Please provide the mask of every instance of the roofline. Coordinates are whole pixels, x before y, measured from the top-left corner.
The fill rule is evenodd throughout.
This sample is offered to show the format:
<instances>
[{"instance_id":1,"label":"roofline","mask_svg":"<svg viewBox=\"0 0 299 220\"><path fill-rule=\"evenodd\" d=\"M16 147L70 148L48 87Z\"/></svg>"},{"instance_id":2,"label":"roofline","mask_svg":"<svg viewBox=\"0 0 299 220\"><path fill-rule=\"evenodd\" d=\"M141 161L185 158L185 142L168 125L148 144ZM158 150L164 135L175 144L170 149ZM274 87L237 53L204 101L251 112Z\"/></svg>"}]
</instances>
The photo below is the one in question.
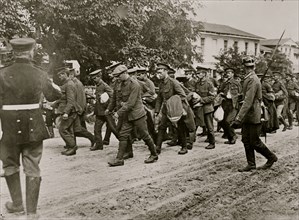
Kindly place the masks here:
<instances>
[{"instance_id":1,"label":"roofline","mask_svg":"<svg viewBox=\"0 0 299 220\"><path fill-rule=\"evenodd\" d=\"M259 41L264 38L260 38L256 37L258 38L246 36L241 35L229 34L217 32L201 31L200 32L200 33L204 33L214 35L218 35L230 37L234 36L232 37L237 37L246 39L257 40Z\"/></svg>"}]
</instances>

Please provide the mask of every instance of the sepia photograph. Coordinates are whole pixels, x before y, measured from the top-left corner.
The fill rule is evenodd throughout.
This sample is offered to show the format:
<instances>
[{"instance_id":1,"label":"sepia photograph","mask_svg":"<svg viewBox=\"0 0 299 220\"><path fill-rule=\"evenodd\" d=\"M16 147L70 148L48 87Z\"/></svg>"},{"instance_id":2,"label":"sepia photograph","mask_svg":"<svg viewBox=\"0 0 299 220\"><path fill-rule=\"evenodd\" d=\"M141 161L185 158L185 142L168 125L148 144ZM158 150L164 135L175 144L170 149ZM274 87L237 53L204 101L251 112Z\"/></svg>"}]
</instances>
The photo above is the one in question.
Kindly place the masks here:
<instances>
[{"instance_id":1,"label":"sepia photograph","mask_svg":"<svg viewBox=\"0 0 299 220\"><path fill-rule=\"evenodd\" d=\"M299 0L0 0L0 220L299 220Z\"/></svg>"}]
</instances>

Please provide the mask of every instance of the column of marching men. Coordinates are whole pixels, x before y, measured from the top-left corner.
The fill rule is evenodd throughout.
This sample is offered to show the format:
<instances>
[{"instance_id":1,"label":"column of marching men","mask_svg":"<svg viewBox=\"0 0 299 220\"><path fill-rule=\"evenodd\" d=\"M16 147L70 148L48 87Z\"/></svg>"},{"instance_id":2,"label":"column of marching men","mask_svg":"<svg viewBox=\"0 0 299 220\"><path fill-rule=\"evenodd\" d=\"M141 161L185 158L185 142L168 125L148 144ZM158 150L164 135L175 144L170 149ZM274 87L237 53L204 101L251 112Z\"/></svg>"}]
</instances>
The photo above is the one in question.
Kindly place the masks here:
<instances>
[{"instance_id":1,"label":"column of marching men","mask_svg":"<svg viewBox=\"0 0 299 220\"><path fill-rule=\"evenodd\" d=\"M115 135L119 142L118 152L114 160L107 162L111 166L125 165L123 160L134 157L132 145L135 140L143 140L150 152L149 158L144 163L151 163L158 160L158 155L163 151L162 145L170 135L171 140L165 144L169 146L180 146L179 155L185 154L193 148L193 144L196 140L198 126L202 131L198 136L206 135L207 149L215 149L214 119L217 123L217 131L223 130L222 138L227 139L224 144L236 144L237 136L233 127L240 128L242 124L231 126L235 119L244 101L245 95L243 90L241 77L236 74L233 67L228 67L220 72L221 78L217 80L208 76L208 69L198 66L195 70L191 67L185 68L183 74L175 76L175 70L165 63L156 63L155 75L150 75L146 68L140 67L127 68L121 62L93 72L88 75L96 84L94 113L95 119L94 136L82 126L81 120L86 104L84 97L84 88L82 84L74 75L74 71L65 67L58 71L58 75L63 84L61 88L64 96L51 105L59 116L56 121L59 132L66 144L62 154L68 156L75 155L77 150L76 137L87 137L91 143L90 151L103 150L104 145L109 145L111 132ZM281 123L283 127L282 131L293 128L293 118L295 111L298 122L299 102L299 87L296 78L291 74L285 74L279 71L264 75L257 72L258 77L263 78L261 104L266 107L269 117L262 125L261 137L268 133L275 133ZM215 116L215 112L220 106L223 111L223 115L220 120ZM104 71L113 79L108 83L103 80ZM102 138L102 128L106 122L106 137Z\"/></svg>"},{"instance_id":2,"label":"column of marching men","mask_svg":"<svg viewBox=\"0 0 299 220\"><path fill-rule=\"evenodd\" d=\"M76 78L74 69L64 68L58 69L57 74L62 84L59 88L46 73L32 63L35 40L31 38L20 38L9 41L14 51L15 61L10 65L0 69L0 115L3 134L0 143L0 158L2 162L4 173L0 175L5 178L12 201L6 202L5 206L8 213L22 213L26 211L27 215L30 219L38 219L37 209L41 180L39 164L42 158L43 146L43 141L53 135L53 116L61 137L65 143L64 150L60 153L65 156L75 155L78 149L75 137L85 137L91 142L90 151L102 150L108 144L112 132L119 141L117 156L107 163L111 166L119 166L124 165L124 160L134 157L132 145L135 140L143 140L149 149L150 155L144 162L148 164L156 162L159 154L163 153L162 144L171 132L172 136L168 145L178 145L182 148L177 153L182 156L192 150L198 127L202 128L202 135L206 135L208 144L205 149L210 150L215 148L214 119L218 122L217 131L223 129L223 138L228 139L223 143L232 145L236 143L237 136L234 129L242 128L241 132L247 163L245 167L237 170L241 172L246 172L256 169L269 169L279 158L264 144L260 138L268 133L275 133L279 128L279 124L283 125L282 132L293 129L295 113L298 124L299 114L299 88L297 79L291 73L275 72L267 74L255 73L255 60L250 57L245 57L242 62L245 72L242 80L234 71L234 67L227 68L221 74L222 78L218 81L207 76L207 70L201 67L185 69L185 74L175 78L175 70L165 63L157 63L154 77L150 76L145 68L128 68L120 63L90 73L90 78L96 83L95 104L92 114L88 110L84 85ZM26 177L26 208L23 202L20 175L20 158L22 163ZM86 115L94 115L95 119L94 134L88 131L85 123ZM267 159L266 164L256 168L255 158L255 152L259 153ZM110 85L103 80L103 71L112 77ZM41 101L43 97L53 103L46 103L41 110ZM106 122L106 136L102 139L102 128ZM46 111L46 124L42 115L42 111ZM150 80L155 79L156 85Z\"/></svg>"}]
</instances>

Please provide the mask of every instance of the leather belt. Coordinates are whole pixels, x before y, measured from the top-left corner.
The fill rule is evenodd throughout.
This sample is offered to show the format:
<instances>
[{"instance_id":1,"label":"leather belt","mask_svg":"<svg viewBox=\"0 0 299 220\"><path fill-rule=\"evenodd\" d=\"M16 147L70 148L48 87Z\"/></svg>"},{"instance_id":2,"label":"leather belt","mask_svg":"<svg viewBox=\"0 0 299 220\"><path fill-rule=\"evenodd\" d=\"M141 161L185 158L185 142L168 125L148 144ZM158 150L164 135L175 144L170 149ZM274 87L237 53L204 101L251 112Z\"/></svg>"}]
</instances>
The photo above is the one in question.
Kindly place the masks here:
<instances>
[{"instance_id":1,"label":"leather belt","mask_svg":"<svg viewBox=\"0 0 299 220\"><path fill-rule=\"evenodd\" d=\"M36 109L40 108L40 104L38 103L36 104L28 104L12 105L4 105L2 106L2 110L27 110Z\"/></svg>"}]
</instances>

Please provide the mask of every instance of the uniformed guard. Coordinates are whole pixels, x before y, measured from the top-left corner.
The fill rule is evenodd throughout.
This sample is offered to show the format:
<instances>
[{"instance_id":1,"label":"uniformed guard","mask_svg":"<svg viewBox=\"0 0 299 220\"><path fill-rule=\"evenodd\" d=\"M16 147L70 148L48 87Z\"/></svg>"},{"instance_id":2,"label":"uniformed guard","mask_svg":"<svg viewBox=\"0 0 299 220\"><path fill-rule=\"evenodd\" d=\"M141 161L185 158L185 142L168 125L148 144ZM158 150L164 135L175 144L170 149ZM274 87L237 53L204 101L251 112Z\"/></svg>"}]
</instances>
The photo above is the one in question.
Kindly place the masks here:
<instances>
[{"instance_id":1,"label":"uniformed guard","mask_svg":"<svg viewBox=\"0 0 299 220\"><path fill-rule=\"evenodd\" d=\"M109 104L109 100L111 99L113 95L113 91L111 87L102 80L102 72L103 71L99 70L98 71L94 71L88 75L95 81L96 85L96 102L94 110L94 115L96 116L95 127L94 125L95 142L96 144L89 150L93 151L98 150L103 150L102 128L104 124L105 122L107 126L118 139L119 135L116 128L116 124L115 121L111 115L111 114L106 115L105 112ZM106 97L108 98L104 99L104 95L108 96Z\"/></svg>"},{"instance_id":2,"label":"uniformed guard","mask_svg":"<svg viewBox=\"0 0 299 220\"><path fill-rule=\"evenodd\" d=\"M31 62L35 44L35 40L31 38L18 38L10 41L14 52L15 62L11 65L0 70L0 112L3 134L0 145L0 157L3 163L4 175L8 186L12 201L5 204L7 211L10 213L24 212L19 172L20 168L20 155L26 177L26 206L27 214L35 218L38 201L41 180L39 164L42 156L43 146L43 140L49 137L43 118L40 106L42 92L48 101L53 101L61 96L59 87L54 85L47 77L46 73L40 69L36 68Z\"/></svg>"},{"instance_id":3,"label":"uniformed guard","mask_svg":"<svg viewBox=\"0 0 299 220\"><path fill-rule=\"evenodd\" d=\"M213 84L207 78L207 72L206 70L201 68L197 68L197 74L199 81L197 82L195 92L200 96L196 99L202 109L203 118L207 133L207 140L210 144L204 148L208 149L214 149L215 147L215 138L214 134L213 117L214 108L213 104L216 93Z\"/></svg>"},{"instance_id":4,"label":"uniformed guard","mask_svg":"<svg viewBox=\"0 0 299 220\"><path fill-rule=\"evenodd\" d=\"M152 139L148 132L146 124L146 114L142 103L141 94L141 88L137 81L133 79L128 75L127 68L125 65L120 65L115 68L112 74L117 77L121 80L121 108L115 113L116 117L123 117L123 119L119 134L119 147L117 157L113 161L107 162L111 166L119 166L124 165L124 161L123 157L126 149L128 140L131 133L135 126L137 127L141 139L145 142L148 147L151 154L149 158L144 161L146 163L152 163L158 160L158 157L156 152L156 148Z\"/></svg>"},{"instance_id":5,"label":"uniformed guard","mask_svg":"<svg viewBox=\"0 0 299 220\"><path fill-rule=\"evenodd\" d=\"M219 123L223 129L225 136L229 139L223 143L227 144L235 144L237 137L237 136L233 128L230 127L230 125L235 118L238 112L239 105L238 104L238 98L240 93L241 95L241 85L234 77L234 69L232 68L227 68L226 67L224 77L223 75L224 80L218 91L222 96L223 97L222 106L222 107L224 111L224 116L223 120Z\"/></svg>"},{"instance_id":6,"label":"uniformed guard","mask_svg":"<svg viewBox=\"0 0 299 220\"><path fill-rule=\"evenodd\" d=\"M265 144L261 141L260 137L261 131L261 111L262 91L262 87L261 83L254 70L255 68L255 63L254 59L250 57L246 57L243 61L243 64L245 68L245 74L243 86L243 93L244 101L240 110L234 121L232 122L231 126L234 128L238 127L242 124L242 141L244 145L247 161L248 165L238 170L240 172L247 172L251 170L256 169L255 156L255 151L261 154L269 160L262 166L258 169L269 169L277 159L276 155L267 148Z\"/></svg>"}]
</instances>

